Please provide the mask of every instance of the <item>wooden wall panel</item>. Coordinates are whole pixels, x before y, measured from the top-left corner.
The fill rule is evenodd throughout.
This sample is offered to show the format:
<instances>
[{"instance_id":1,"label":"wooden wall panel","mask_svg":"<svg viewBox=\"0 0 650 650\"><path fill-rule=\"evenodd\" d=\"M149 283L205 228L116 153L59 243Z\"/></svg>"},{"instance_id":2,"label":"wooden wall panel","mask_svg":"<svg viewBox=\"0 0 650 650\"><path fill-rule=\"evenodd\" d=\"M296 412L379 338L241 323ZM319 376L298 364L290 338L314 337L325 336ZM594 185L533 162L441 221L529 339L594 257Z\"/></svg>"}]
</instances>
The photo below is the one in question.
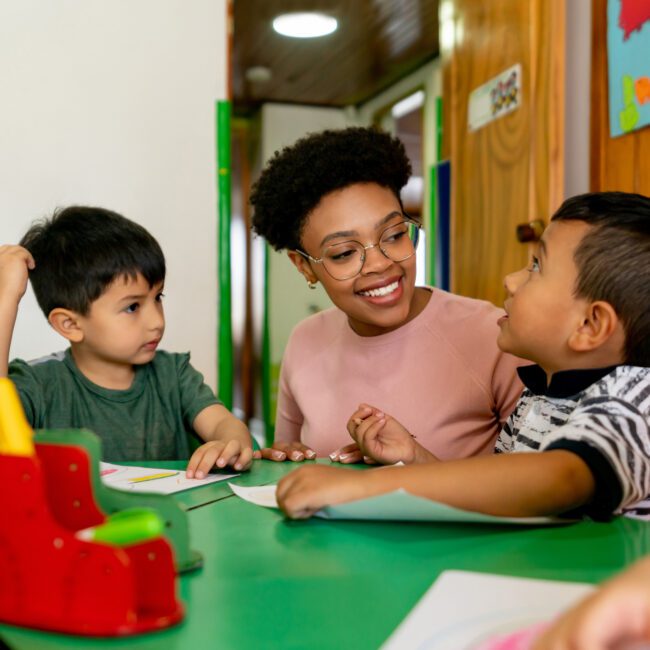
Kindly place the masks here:
<instances>
[{"instance_id":1,"label":"wooden wall panel","mask_svg":"<svg viewBox=\"0 0 650 650\"><path fill-rule=\"evenodd\" d=\"M564 27L564 0L493 0L484 4L468 0L452 0L456 30L462 36L450 51L443 51L443 87L445 106L445 151L451 160L452 178L452 207L451 264L452 290L460 294L486 299L500 305L504 300L503 276L527 263L528 248L516 241L515 225L541 217L546 219L562 200L563 193ZM518 62L522 67L522 104L518 109L472 133L467 128L468 96L476 88Z\"/></svg>"},{"instance_id":2,"label":"wooden wall panel","mask_svg":"<svg viewBox=\"0 0 650 650\"><path fill-rule=\"evenodd\" d=\"M563 0L543 0L530 3L534 19L530 27L531 83L529 108L530 112L531 144L529 160L529 220L540 219L547 221L552 213L558 208L564 199L564 146L565 44L565 9Z\"/></svg>"},{"instance_id":3,"label":"wooden wall panel","mask_svg":"<svg viewBox=\"0 0 650 650\"><path fill-rule=\"evenodd\" d=\"M650 127L646 128L638 132L638 144L636 152L636 164L637 192L650 196Z\"/></svg>"},{"instance_id":4,"label":"wooden wall panel","mask_svg":"<svg viewBox=\"0 0 650 650\"><path fill-rule=\"evenodd\" d=\"M650 197L650 126L616 138L611 138L609 132L608 80L607 61L607 0L593 0L592 11L592 65L591 88L591 151L590 184L592 191L602 191L615 190L642 193Z\"/></svg>"}]
</instances>

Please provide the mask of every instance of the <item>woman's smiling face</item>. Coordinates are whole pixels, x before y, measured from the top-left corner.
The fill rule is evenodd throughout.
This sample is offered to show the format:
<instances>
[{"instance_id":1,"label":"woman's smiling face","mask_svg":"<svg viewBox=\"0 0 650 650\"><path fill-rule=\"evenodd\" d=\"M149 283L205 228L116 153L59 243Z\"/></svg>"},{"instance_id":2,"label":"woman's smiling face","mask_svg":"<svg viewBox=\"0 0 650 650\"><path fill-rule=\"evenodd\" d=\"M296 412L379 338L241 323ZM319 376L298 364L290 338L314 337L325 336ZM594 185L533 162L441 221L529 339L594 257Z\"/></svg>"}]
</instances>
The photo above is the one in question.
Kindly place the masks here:
<instances>
[{"instance_id":1,"label":"woman's smiling face","mask_svg":"<svg viewBox=\"0 0 650 650\"><path fill-rule=\"evenodd\" d=\"M388 332L401 326L420 311L414 306L416 266L416 255L401 262L394 262L385 257L377 245L366 250L366 258L360 273L356 276L345 280L337 280L331 277L321 264L312 262L293 250L289 252L290 258L308 280L321 282L333 303L347 315L350 325L361 336L372 336ZM391 190L373 183L353 184L324 196L308 217L301 233L302 250L313 258L321 258L325 247L354 239L367 247L377 244L380 236L385 229L404 220L401 205Z\"/></svg>"}]
</instances>

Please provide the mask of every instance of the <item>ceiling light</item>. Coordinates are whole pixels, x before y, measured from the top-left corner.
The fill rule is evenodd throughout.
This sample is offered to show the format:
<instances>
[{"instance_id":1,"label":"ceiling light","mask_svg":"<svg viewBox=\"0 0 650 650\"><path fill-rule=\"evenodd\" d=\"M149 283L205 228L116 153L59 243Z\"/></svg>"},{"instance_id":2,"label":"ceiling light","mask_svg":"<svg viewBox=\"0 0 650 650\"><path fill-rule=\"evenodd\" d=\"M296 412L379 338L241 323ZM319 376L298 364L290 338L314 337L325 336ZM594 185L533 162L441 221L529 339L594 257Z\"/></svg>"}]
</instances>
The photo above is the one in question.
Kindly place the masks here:
<instances>
[{"instance_id":1,"label":"ceiling light","mask_svg":"<svg viewBox=\"0 0 650 650\"><path fill-rule=\"evenodd\" d=\"M254 66L247 69L245 73L246 80L252 83L264 83L270 81L272 77L272 72L268 67L262 66Z\"/></svg>"},{"instance_id":2,"label":"ceiling light","mask_svg":"<svg viewBox=\"0 0 650 650\"><path fill-rule=\"evenodd\" d=\"M276 32L282 35L297 38L312 38L324 36L333 32L337 29L338 23L336 19L330 16L321 13L311 12L294 12L277 16L273 21L273 27Z\"/></svg>"},{"instance_id":3,"label":"ceiling light","mask_svg":"<svg viewBox=\"0 0 650 650\"><path fill-rule=\"evenodd\" d=\"M422 107L424 103L425 97L424 91L419 90L393 105L391 112L393 118L398 119L409 113Z\"/></svg>"}]
</instances>

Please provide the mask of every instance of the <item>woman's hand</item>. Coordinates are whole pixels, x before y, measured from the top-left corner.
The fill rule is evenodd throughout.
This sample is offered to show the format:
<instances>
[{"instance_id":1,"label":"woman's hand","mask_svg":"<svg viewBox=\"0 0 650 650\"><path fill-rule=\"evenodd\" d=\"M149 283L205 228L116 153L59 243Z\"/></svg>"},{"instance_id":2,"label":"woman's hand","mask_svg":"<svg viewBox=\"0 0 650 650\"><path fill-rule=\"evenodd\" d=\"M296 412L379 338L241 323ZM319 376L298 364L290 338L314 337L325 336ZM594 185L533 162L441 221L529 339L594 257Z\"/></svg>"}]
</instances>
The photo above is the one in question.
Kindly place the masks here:
<instances>
[{"instance_id":1,"label":"woman's hand","mask_svg":"<svg viewBox=\"0 0 650 650\"><path fill-rule=\"evenodd\" d=\"M363 463L370 464L376 464L376 461L372 458L363 454L356 442L354 442L339 448L330 454L329 457L332 462L337 462L343 464Z\"/></svg>"},{"instance_id":2,"label":"woman's hand","mask_svg":"<svg viewBox=\"0 0 650 650\"><path fill-rule=\"evenodd\" d=\"M316 458L316 452L300 442L285 442L277 441L269 448L264 448L254 452L254 459L265 459L280 462L287 460L297 462L301 462L305 460L311 460Z\"/></svg>"}]
</instances>

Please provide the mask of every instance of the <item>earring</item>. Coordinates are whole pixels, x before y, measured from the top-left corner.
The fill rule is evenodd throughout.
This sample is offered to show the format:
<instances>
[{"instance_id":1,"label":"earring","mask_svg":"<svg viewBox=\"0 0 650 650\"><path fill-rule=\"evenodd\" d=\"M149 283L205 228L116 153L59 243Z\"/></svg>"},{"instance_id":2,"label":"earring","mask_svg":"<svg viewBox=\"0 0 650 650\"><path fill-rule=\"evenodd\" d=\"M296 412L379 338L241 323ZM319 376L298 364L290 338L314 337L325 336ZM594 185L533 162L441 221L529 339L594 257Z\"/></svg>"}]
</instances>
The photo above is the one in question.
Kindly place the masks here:
<instances>
[{"instance_id":1,"label":"earring","mask_svg":"<svg viewBox=\"0 0 650 650\"><path fill-rule=\"evenodd\" d=\"M310 290L315 290L316 288L317 283L316 282L308 281L307 283Z\"/></svg>"}]
</instances>

